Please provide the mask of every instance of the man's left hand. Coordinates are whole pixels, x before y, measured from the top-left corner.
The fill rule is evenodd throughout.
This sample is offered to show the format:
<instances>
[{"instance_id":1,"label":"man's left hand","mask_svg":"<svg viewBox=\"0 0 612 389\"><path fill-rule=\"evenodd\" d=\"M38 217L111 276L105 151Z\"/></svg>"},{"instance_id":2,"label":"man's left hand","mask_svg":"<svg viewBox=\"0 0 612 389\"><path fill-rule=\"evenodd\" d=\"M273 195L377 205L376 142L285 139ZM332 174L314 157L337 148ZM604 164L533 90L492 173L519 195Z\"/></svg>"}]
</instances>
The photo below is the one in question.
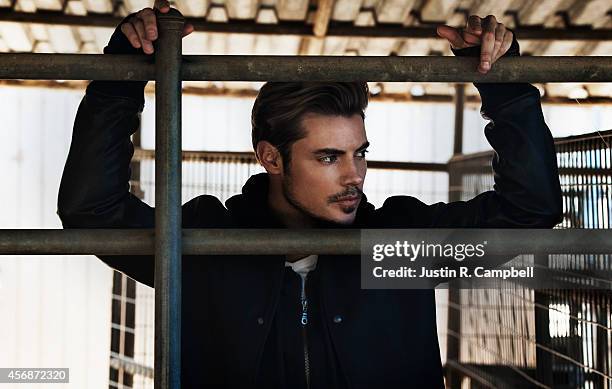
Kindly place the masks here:
<instances>
[{"instance_id":1,"label":"man's left hand","mask_svg":"<svg viewBox=\"0 0 612 389\"><path fill-rule=\"evenodd\" d=\"M478 68L479 72L484 74L488 72L493 64L504 54L508 51L513 41L513 33L505 27L502 23L498 23L494 15L490 15L482 19L476 15L471 15L465 28L459 29L445 25L437 27L437 32L440 37L447 39L453 49L460 49L481 45L480 62Z\"/></svg>"}]
</instances>

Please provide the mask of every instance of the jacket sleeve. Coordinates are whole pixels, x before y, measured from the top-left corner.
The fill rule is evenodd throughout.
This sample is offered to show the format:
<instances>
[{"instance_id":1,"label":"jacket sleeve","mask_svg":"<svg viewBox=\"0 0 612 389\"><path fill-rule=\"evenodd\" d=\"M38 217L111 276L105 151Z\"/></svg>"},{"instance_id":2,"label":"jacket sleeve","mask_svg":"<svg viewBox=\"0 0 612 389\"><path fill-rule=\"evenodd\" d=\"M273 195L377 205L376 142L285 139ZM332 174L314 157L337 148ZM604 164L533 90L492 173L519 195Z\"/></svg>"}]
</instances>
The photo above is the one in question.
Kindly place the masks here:
<instances>
[{"instance_id":1,"label":"jacket sleeve","mask_svg":"<svg viewBox=\"0 0 612 389\"><path fill-rule=\"evenodd\" d=\"M130 136L139 129L141 112L144 106L144 89L146 82L91 81L78 109L73 129L72 141L59 188L57 212L65 228L154 228L154 209L129 192L130 164L134 149ZM100 256L105 263L142 283L153 286L154 276L154 258L150 256ZM213 196L201 196L183 205L183 227L204 227L200 220L205 216L211 219L223 217L221 213L216 215L208 211L212 209L222 213L223 205ZM134 50L117 28L104 52L115 54L132 54Z\"/></svg>"},{"instance_id":2,"label":"jacket sleeve","mask_svg":"<svg viewBox=\"0 0 612 389\"><path fill-rule=\"evenodd\" d=\"M485 136L494 150L492 164L494 179L494 187L492 191L482 193L471 200L427 205L411 197L405 196L390 197L381 208L382 213L393 219L395 215L412 215L428 227L454 227L507 228L521 227L530 228L550 228L560 222L562 211L562 200L553 138L544 120L540 102L539 91L531 85L518 83L492 84L476 84L482 100L482 115L490 121L485 128ZM456 55L478 55L480 47L460 50ZM516 40L509 52L519 55ZM416 222L412 216L408 224L414 226ZM395 219L395 226L406 224Z\"/></svg>"},{"instance_id":3,"label":"jacket sleeve","mask_svg":"<svg viewBox=\"0 0 612 389\"><path fill-rule=\"evenodd\" d=\"M133 146L129 136L139 128L139 114L142 109L141 102L128 97L108 95L98 90L94 81L90 84L78 110L73 129L72 141L60 185L58 197L58 214L65 228L150 228L154 226L154 210L129 192L130 162L133 152ZM152 285L153 281L153 258L149 256L106 256L100 258L110 266L141 282Z\"/></svg>"}]
</instances>

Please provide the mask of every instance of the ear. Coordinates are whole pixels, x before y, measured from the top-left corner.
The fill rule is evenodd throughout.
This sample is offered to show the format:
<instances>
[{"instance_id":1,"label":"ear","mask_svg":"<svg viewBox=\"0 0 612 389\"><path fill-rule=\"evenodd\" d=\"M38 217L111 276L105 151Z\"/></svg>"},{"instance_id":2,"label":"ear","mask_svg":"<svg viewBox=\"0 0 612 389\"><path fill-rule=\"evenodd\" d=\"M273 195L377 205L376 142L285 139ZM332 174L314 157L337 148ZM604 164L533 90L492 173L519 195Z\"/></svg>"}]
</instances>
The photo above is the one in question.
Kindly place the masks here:
<instances>
[{"instance_id":1,"label":"ear","mask_svg":"<svg viewBox=\"0 0 612 389\"><path fill-rule=\"evenodd\" d=\"M260 163L265 169L269 174L281 174L283 169L282 157L276 147L267 141L258 141L256 148L256 154L257 158Z\"/></svg>"}]
</instances>

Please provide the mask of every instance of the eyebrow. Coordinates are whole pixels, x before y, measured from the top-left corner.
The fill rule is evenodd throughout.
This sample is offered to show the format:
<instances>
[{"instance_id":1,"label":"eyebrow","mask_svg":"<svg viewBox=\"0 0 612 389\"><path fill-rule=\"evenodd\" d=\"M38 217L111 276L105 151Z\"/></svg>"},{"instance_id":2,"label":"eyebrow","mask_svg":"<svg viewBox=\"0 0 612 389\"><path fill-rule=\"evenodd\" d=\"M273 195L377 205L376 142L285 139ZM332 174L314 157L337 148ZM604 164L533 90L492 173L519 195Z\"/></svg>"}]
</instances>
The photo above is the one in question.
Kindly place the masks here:
<instances>
[{"instance_id":1,"label":"eyebrow","mask_svg":"<svg viewBox=\"0 0 612 389\"><path fill-rule=\"evenodd\" d=\"M342 155L346 153L346 151L338 149L332 148L321 148L323 149L318 149L314 151L313 150L313 154L318 155ZM359 147L356 151L362 151L370 146L370 143L367 141Z\"/></svg>"}]
</instances>

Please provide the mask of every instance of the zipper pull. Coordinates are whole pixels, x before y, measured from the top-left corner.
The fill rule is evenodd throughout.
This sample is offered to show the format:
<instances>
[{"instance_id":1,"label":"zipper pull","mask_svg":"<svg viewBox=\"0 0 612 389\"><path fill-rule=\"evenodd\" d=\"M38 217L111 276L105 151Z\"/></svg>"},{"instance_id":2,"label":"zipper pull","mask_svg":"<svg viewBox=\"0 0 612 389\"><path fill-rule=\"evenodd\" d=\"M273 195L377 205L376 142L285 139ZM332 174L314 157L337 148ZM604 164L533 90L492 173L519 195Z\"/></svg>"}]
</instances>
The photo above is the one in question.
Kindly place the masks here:
<instances>
[{"instance_id":1,"label":"zipper pull","mask_svg":"<svg viewBox=\"0 0 612 389\"><path fill-rule=\"evenodd\" d=\"M302 302L302 310L301 323L303 326L307 325L308 321L307 308L307 301L305 298Z\"/></svg>"},{"instance_id":2,"label":"zipper pull","mask_svg":"<svg viewBox=\"0 0 612 389\"><path fill-rule=\"evenodd\" d=\"M302 277L302 288L301 295L302 309L301 322L302 326L303 326L307 325L308 321L307 308L307 301L305 289L306 279L307 274L306 276Z\"/></svg>"}]
</instances>

